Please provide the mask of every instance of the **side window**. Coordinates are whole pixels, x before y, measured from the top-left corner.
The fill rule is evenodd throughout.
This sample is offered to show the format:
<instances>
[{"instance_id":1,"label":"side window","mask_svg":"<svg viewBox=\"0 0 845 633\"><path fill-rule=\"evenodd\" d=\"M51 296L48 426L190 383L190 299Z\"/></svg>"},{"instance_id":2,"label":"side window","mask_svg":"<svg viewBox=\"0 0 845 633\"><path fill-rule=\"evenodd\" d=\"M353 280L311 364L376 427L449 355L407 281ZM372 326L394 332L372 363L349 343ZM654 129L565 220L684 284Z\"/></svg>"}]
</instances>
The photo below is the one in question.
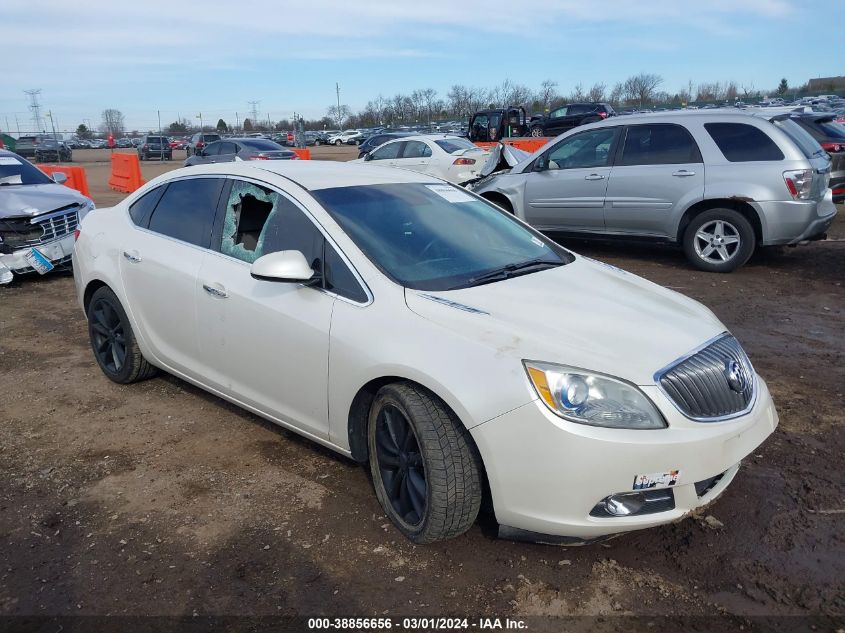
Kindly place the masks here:
<instances>
[{"instance_id":1,"label":"side window","mask_svg":"<svg viewBox=\"0 0 845 633\"><path fill-rule=\"evenodd\" d=\"M229 142L223 142L219 143L220 147L219 154L222 155L236 154L238 151L238 147L235 143Z\"/></svg>"},{"instance_id":2,"label":"side window","mask_svg":"<svg viewBox=\"0 0 845 633\"><path fill-rule=\"evenodd\" d=\"M554 118L563 117L567 115L569 107L565 106L552 111L549 115L550 118Z\"/></svg>"},{"instance_id":3,"label":"side window","mask_svg":"<svg viewBox=\"0 0 845 633\"><path fill-rule=\"evenodd\" d=\"M415 158L430 157L432 154L431 148L423 142L417 141L409 141L405 143L405 148L402 155L403 158Z\"/></svg>"},{"instance_id":4,"label":"side window","mask_svg":"<svg viewBox=\"0 0 845 633\"><path fill-rule=\"evenodd\" d=\"M146 227L150 216L168 185L162 185L146 193L129 207L129 213L132 220L135 224L142 227Z\"/></svg>"},{"instance_id":5,"label":"side window","mask_svg":"<svg viewBox=\"0 0 845 633\"><path fill-rule=\"evenodd\" d=\"M378 160L393 159L397 158L404 143L400 141L384 145L376 149L371 156L371 160Z\"/></svg>"},{"instance_id":6,"label":"side window","mask_svg":"<svg viewBox=\"0 0 845 633\"><path fill-rule=\"evenodd\" d=\"M216 209L224 180L219 178L187 178L189 179L171 181L155 209L149 222L149 230L202 247L208 247Z\"/></svg>"},{"instance_id":7,"label":"side window","mask_svg":"<svg viewBox=\"0 0 845 633\"><path fill-rule=\"evenodd\" d=\"M366 302L368 298L366 293L347 265L331 245L326 242L325 247L325 260L324 264L325 288L341 296L360 302Z\"/></svg>"},{"instance_id":8,"label":"side window","mask_svg":"<svg viewBox=\"0 0 845 633\"><path fill-rule=\"evenodd\" d=\"M751 125L739 123L708 123L704 126L727 160L733 162L774 161L783 160L784 156L780 149L765 132Z\"/></svg>"},{"instance_id":9,"label":"side window","mask_svg":"<svg viewBox=\"0 0 845 633\"><path fill-rule=\"evenodd\" d=\"M206 145L203 149L203 154L206 156L215 156L219 154L221 149L221 143L215 143L217 142Z\"/></svg>"},{"instance_id":10,"label":"side window","mask_svg":"<svg viewBox=\"0 0 845 633\"><path fill-rule=\"evenodd\" d=\"M609 165L610 151L617 133L618 128L603 128L599 129L583 132L567 138L551 150L547 155L547 168L551 170L601 167Z\"/></svg>"},{"instance_id":11,"label":"side window","mask_svg":"<svg viewBox=\"0 0 845 633\"><path fill-rule=\"evenodd\" d=\"M700 154L693 138L683 126L672 124L633 125L627 128L627 133L619 165L650 165L696 163L701 162Z\"/></svg>"},{"instance_id":12,"label":"side window","mask_svg":"<svg viewBox=\"0 0 845 633\"><path fill-rule=\"evenodd\" d=\"M590 111L590 109L588 106L578 105L572 105L574 106L569 106L567 114L570 115L579 115L584 114Z\"/></svg>"},{"instance_id":13,"label":"side window","mask_svg":"<svg viewBox=\"0 0 845 633\"><path fill-rule=\"evenodd\" d=\"M473 121L473 128L481 128L483 129L488 127L488 119L487 115L477 115Z\"/></svg>"},{"instance_id":14,"label":"side window","mask_svg":"<svg viewBox=\"0 0 845 633\"><path fill-rule=\"evenodd\" d=\"M222 253L250 263L265 254L285 250L300 250L315 270L319 270L321 266L323 236L310 219L289 199L269 189L244 181L233 181L225 211L220 248Z\"/></svg>"}]
</instances>

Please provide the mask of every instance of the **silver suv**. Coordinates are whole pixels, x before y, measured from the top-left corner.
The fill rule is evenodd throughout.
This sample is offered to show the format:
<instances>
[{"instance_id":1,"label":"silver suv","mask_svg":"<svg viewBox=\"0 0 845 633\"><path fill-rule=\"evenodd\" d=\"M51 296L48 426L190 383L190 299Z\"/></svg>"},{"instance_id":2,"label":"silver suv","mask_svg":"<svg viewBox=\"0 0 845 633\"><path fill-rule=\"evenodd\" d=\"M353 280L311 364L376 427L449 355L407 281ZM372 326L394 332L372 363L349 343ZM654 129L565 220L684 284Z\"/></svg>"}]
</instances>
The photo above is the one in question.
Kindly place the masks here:
<instances>
[{"instance_id":1,"label":"silver suv","mask_svg":"<svg viewBox=\"0 0 845 633\"><path fill-rule=\"evenodd\" d=\"M829 187L830 160L819 144L788 116L767 120L764 116L726 111L688 111L615 117L577 128L558 137L511 168L470 184L469 188L540 229L587 236L644 238L681 244L689 260L701 270L727 273L744 264L758 246L795 244L823 237L836 214Z\"/></svg>"}]
</instances>

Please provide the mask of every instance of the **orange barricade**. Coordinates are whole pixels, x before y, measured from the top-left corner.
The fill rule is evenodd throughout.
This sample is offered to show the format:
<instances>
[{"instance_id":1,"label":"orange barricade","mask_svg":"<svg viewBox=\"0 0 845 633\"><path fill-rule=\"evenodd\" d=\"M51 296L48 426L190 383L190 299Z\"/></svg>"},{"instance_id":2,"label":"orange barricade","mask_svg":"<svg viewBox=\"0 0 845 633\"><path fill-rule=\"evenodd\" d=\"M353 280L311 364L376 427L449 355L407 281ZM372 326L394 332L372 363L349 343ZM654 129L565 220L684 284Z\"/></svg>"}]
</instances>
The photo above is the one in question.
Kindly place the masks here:
<instances>
[{"instance_id":1,"label":"orange barricade","mask_svg":"<svg viewBox=\"0 0 845 633\"><path fill-rule=\"evenodd\" d=\"M39 165L39 169L50 176L57 172L63 173L67 176L67 180L64 184L68 187L75 189L85 196L90 198L90 193L87 181L87 176L84 168L76 166L52 165Z\"/></svg>"},{"instance_id":2,"label":"orange barricade","mask_svg":"<svg viewBox=\"0 0 845 633\"><path fill-rule=\"evenodd\" d=\"M124 153L114 152L111 157L112 169L112 173L108 181L109 187L113 190L126 193L130 193L141 187L145 182L141 176L139 159L137 153Z\"/></svg>"},{"instance_id":3,"label":"orange barricade","mask_svg":"<svg viewBox=\"0 0 845 633\"><path fill-rule=\"evenodd\" d=\"M310 160L311 158L310 150L306 148L291 148L297 155L299 159L304 160Z\"/></svg>"},{"instance_id":4,"label":"orange barricade","mask_svg":"<svg viewBox=\"0 0 845 633\"><path fill-rule=\"evenodd\" d=\"M502 139L503 143L527 152L532 153L549 142L550 138L542 137L528 137L526 138L506 138ZM489 150L496 146L499 142L475 142L475 145Z\"/></svg>"}]
</instances>

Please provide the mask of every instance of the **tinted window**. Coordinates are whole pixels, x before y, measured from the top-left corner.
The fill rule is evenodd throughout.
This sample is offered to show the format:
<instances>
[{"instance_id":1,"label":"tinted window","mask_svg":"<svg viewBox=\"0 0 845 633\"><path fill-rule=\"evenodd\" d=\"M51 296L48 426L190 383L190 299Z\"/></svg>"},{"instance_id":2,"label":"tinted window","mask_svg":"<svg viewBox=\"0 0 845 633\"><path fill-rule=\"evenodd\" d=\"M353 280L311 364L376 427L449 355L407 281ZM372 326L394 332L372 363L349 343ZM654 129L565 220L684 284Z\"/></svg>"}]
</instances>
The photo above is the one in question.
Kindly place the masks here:
<instances>
[{"instance_id":1,"label":"tinted window","mask_svg":"<svg viewBox=\"0 0 845 633\"><path fill-rule=\"evenodd\" d=\"M136 225L145 227L153 210L164 192L167 186L163 185L156 188L145 194L131 205L129 209L129 213L132 220Z\"/></svg>"},{"instance_id":2,"label":"tinted window","mask_svg":"<svg viewBox=\"0 0 845 633\"><path fill-rule=\"evenodd\" d=\"M419 158L430 157L432 153L431 149L425 143L418 141L409 141L405 143L405 148L402 155L403 158Z\"/></svg>"},{"instance_id":3,"label":"tinted window","mask_svg":"<svg viewBox=\"0 0 845 633\"><path fill-rule=\"evenodd\" d=\"M761 130L751 125L738 123L708 123L704 126L727 160L731 162L770 161L782 160L784 155L771 138Z\"/></svg>"},{"instance_id":4,"label":"tinted window","mask_svg":"<svg viewBox=\"0 0 845 633\"><path fill-rule=\"evenodd\" d=\"M441 139L435 140L436 144L449 154L460 150L471 149L476 150L479 148L467 139L461 138L450 138L446 139Z\"/></svg>"},{"instance_id":5,"label":"tinted window","mask_svg":"<svg viewBox=\"0 0 845 633\"><path fill-rule=\"evenodd\" d=\"M550 151L545 157L548 169L567 169L600 167L609 165L610 150L617 132L617 128L603 128L580 133L567 138Z\"/></svg>"},{"instance_id":6,"label":"tinted window","mask_svg":"<svg viewBox=\"0 0 845 633\"><path fill-rule=\"evenodd\" d=\"M12 185L20 184L24 185L43 184L47 184L53 182L46 174L35 167L27 160L14 154L10 154L0 153L0 184L5 185L9 184Z\"/></svg>"},{"instance_id":7,"label":"tinted window","mask_svg":"<svg viewBox=\"0 0 845 633\"><path fill-rule=\"evenodd\" d=\"M680 125L664 124L632 126L628 128L621 159L619 165L640 165L673 164L700 162L698 148L688 131Z\"/></svg>"},{"instance_id":8,"label":"tinted window","mask_svg":"<svg viewBox=\"0 0 845 633\"><path fill-rule=\"evenodd\" d=\"M234 143L228 142L224 142L220 144L221 148L219 154L222 155L230 154L234 154L238 153L238 146Z\"/></svg>"},{"instance_id":9,"label":"tinted window","mask_svg":"<svg viewBox=\"0 0 845 633\"><path fill-rule=\"evenodd\" d=\"M371 160L378 160L393 159L397 158L404 143L402 142L393 142L377 148L371 155Z\"/></svg>"},{"instance_id":10,"label":"tinted window","mask_svg":"<svg viewBox=\"0 0 845 633\"><path fill-rule=\"evenodd\" d=\"M337 294L359 302L366 302L368 298L366 293L357 280L347 265L331 245L326 242L325 247L324 275L325 279L325 288Z\"/></svg>"},{"instance_id":11,"label":"tinted window","mask_svg":"<svg viewBox=\"0 0 845 633\"><path fill-rule=\"evenodd\" d=\"M559 265L571 261L570 256L558 246L514 220L512 216L456 187L446 184L406 183L342 187L318 190L311 192L371 261L400 285L421 290L443 290L475 284L477 277L505 266L533 263Z\"/></svg>"},{"instance_id":12,"label":"tinted window","mask_svg":"<svg viewBox=\"0 0 845 633\"><path fill-rule=\"evenodd\" d=\"M845 125L828 120L817 121L808 120L806 123L811 132L815 131L818 133L813 135L817 140L834 141L841 141L845 140Z\"/></svg>"},{"instance_id":13,"label":"tinted window","mask_svg":"<svg viewBox=\"0 0 845 633\"><path fill-rule=\"evenodd\" d=\"M203 155L208 156L215 156L219 154L221 149L221 143L217 142L206 145L203 149Z\"/></svg>"},{"instance_id":14,"label":"tinted window","mask_svg":"<svg viewBox=\"0 0 845 633\"><path fill-rule=\"evenodd\" d=\"M191 178L171 182L155 209L149 223L149 229L158 233L202 247L208 247L213 219L223 183L223 179L213 178Z\"/></svg>"},{"instance_id":15,"label":"tinted window","mask_svg":"<svg viewBox=\"0 0 845 633\"><path fill-rule=\"evenodd\" d=\"M215 141L219 141L221 137L217 134L204 134L203 137L203 141L206 143L210 143Z\"/></svg>"},{"instance_id":16,"label":"tinted window","mask_svg":"<svg viewBox=\"0 0 845 633\"><path fill-rule=\"evenodd\" d=\"M824 151L816 140L801 125L790 119L775 120L773 124L786 134L799 148L805 157L810 158L823 155Z\"/></svg>"},{"instance_id":17,"label":"tinted window","mask_svg":"<svg viewBox=\"0 0 845 633\"><path fill-rule=\"evenodd\" d=\"M594 109L590 106L580 105L573 105L568 107L568 115L580 115L591 111Z\"/></svg>"}]
</instances>

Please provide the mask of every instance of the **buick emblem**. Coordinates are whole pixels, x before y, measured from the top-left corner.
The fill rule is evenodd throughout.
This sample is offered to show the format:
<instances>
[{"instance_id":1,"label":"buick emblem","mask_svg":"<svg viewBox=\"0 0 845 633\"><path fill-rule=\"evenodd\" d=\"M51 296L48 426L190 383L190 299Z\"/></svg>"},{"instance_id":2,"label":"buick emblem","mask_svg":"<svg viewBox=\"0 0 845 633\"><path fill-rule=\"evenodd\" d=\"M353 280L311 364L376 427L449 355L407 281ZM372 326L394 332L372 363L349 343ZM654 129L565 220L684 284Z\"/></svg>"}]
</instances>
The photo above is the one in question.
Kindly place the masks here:
<instances>
[{"instance_id":1,"label":"buick emblem","mask_svg":"<svg viewBox=\"0 0 845 633\"><path fill-rule=\"evenodd\" d=\"M737 393L741 393L747 388L747 378L744 370L740 363L735 360L725 360L725 366L724 375L731 390Z\"/></svg>"}]
</instances>

